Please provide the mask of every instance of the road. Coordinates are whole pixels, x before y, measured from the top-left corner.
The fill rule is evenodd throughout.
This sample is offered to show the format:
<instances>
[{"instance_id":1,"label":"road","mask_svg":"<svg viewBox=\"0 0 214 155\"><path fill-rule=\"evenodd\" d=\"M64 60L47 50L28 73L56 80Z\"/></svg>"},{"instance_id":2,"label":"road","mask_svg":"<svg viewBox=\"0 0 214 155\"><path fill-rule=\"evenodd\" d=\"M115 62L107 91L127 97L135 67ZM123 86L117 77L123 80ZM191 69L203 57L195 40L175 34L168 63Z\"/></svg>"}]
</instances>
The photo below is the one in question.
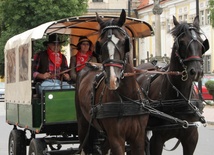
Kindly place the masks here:
<instances>
[{"instance_id":1,"label":"road","mask_svg":"<svg viewBox=\"0 0 214 155\"><path fill-rule=\"evenodd\" d=\"M5 121L6 120L4 115L0 115L0 132L1 130L0 135L0 155L7 155L8 153L8 142L10 131L12 130L13 126L8 125Z\"/></svg>"},{"instance_id":2,"label":"road","mask_svg":"<svg viewBox=\"0 0 214 155\"><path fill-rule=\"evenodd\" d=\"M213 154L214 150L214 126L209 126L205 127L201 126L203 127L199 127L199 139L194 155L209 155ZM163 151L163 155L182 155L182 147L180 144L179 147L175 150L172 152L167 151ZM177 141L177 139L172 139L166 143L166 148L169 149L173 148L175 144Z\"/></svg>"},{"instance_id":3,"label":"road","mask_svg":"<svg viewBox=\"0 0 214 155\"><path fill-rule=\"evenodd\" d=\"M195 152L194 155L209 155L213 154L214 150L214 126L209 126L205 127L201 126L200 128L199 126L199 139L197 147ZM13 126L9 125L5 122L5 107L0 101L0 131L1 129L0 136L0 155L8 155L8 142L10 131L12 130ZM163 155L182 155L182 148L180 144L179 147L174 151L173 152L163 151ZM166 148L170 149L171 148L175 145L176 141L176 139L175 139L168 141L166 144Z\"/></svg>"}]
</instances>

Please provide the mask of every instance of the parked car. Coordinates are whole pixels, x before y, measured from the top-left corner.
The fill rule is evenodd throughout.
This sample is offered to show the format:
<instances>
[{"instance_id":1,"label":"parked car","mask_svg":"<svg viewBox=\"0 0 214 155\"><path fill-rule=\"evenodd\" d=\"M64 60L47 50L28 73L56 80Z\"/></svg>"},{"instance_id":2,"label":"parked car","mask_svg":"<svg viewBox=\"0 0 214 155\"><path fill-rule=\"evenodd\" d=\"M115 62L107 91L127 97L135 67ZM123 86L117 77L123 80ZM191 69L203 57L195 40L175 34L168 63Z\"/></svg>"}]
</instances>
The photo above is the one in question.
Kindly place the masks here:
<instances>
[{"instance_id":1,"label":"parked car","mask_svg":"<svg viewBox=\"0 0 214 155\"><path fill-rule=\"evenodd\" d=\"M209 80L213 80L214 82L214 75L212 74L206 74L206 76L205 74L201 80L202 82L202 96L204 100L213 100L213 96L209 94L209 93L205 85L205 83ZM197 87L198 87L198 83L196 83L196 87L195 87L196 92L198 92L198 88Z\"/></svg>"},{"instance_id":2,"label":"parked car","mask_svg":"<svg viewBox=\"0 0 214 155\"><path fill-rule=\"evenodd\" d=\"M5 83L4 82L0 82L0 102L3 102L4 101L5 91Z\"/></svg>"}]
</instances>

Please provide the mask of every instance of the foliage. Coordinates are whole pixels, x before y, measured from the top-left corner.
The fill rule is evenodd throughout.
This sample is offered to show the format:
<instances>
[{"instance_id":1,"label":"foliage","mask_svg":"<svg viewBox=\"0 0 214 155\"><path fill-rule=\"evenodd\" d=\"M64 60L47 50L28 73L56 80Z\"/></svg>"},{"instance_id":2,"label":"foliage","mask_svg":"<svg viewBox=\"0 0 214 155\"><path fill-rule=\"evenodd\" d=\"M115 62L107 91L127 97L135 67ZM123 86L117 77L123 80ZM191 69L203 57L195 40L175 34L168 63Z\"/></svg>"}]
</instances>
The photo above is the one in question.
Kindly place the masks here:
<instances>
[{"instance_id":1,"label":"foliage","mask_svg":"<svg viewBox=\"0 0 214 155\"><path fill-rule=\"evenodd\" d=\"M209 93L209 94L213 96L213 101L214 99L214 81L212 80L208 80L205 84L205 86L207 89Z\"/></svg>"},{"instance_id":2,"label":"foliage","mask_svg":"<svg viewBox=\"0 0 214 155\"><path fill-rule=\"evenodd\" d=\"M0 62L4 62L4 47L7 40L13 36L35 27L43 23L68 17L77 16L81 15L87 11L87 1L89 0L0 0Z\"/></svg>"},{"instance_id":3,"label":"foliage","mask_svg":"<svg viewBox=\"0 0 214 155\"><path fill-rule=\"evenodd\" d=\"M205 84L205 85L208 90L208 91L213 90L214 90L214 81L212 80L208 80Z\"/></svg>"},{"instance_id":4,"label":"foliage","mask_svg":"<svg viewBox=\"0 0 214 155\"><path fill-rule=\"evenodd\" d=\"M214 106L214 102L211 100L206 100L206 104L212 106Z\"/></svg>"},{"instance_id":5,"label":"foliage","mask_svg":"<svg viewBox=\"0 0 214 155\"><path fill-rule=\"evenodd\" d=\"M209 0L209 5L210 15L210 19L212 27L214 27L214 0Z\"/></svg>"}]
</instances>

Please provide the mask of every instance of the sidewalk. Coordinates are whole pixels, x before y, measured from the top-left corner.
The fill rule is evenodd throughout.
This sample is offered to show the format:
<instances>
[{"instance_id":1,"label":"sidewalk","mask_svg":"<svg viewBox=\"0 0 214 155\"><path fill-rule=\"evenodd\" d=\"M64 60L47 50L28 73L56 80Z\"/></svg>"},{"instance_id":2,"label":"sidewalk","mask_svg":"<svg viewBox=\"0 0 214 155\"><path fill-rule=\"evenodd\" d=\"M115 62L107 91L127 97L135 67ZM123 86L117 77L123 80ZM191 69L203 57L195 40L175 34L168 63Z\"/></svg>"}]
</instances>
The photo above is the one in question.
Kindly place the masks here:
<instances>
[{"instance_id":1,"label":"sidewalk","mask_svg":"<svg viewBox=\"0 0 214 155\"><path fill-rule=\"evenodd\" d=\"M0 116L5 115L5 108L6 110L5 103L4 102L0 102Z\"/></svg>"},{"instance_id":2,"label":"sidewalk","mask_svg":"<svg viewBox=\"0 0 214 155\"><path fill-rule=\"evenodd\" d=\"M206 105L203 111L205 112L202 114L205 118L205 120L206 120L208 124L214 125L214 106Z\"/></svg>"}]
</instances>

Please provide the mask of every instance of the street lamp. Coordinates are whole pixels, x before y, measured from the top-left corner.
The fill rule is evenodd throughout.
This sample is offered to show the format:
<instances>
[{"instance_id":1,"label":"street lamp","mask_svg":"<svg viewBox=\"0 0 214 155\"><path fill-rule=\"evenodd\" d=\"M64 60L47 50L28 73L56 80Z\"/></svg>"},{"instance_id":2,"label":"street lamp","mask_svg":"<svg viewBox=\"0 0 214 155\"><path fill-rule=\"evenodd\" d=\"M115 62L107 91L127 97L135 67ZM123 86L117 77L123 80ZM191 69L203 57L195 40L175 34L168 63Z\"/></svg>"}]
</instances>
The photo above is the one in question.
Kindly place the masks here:
<instances>
[{"instance_id":1,"label":"street lamp","mask_svg":"<svg viewBox=\"0 0 214 155\"><path fill-rule=\"evenodd\" d=\"M199 0L196 0L196 16L199 16ZM200 93L201 91L201 94L199 93L201 96L202 92L202 83L201 79L198 83L198 88ZM202 96L199 97L202 98Z\"/></svg>"},{"instance_id":2,"label":"street lamp","mask_svg":"<svg viewBox=\"0 0 214 155\"><path fill-rule=\"evenodd\" d=\"M136 0L128 0L128 17L130 17L132 16L131 13L133 10L135 14L135 17L138 17L138 14L136 9L141 2L142 1Z\"/></svg>"},{"instance_id":3,"label":"street lamp","mask_svg":"<svg viewBox=\"0 0 214 155\"><path fill-rule=\"evenodd\" d=\"M153 13L155 16L155 56L157 60L160 60L161 58L161 33L160 18L161 13L162 15L163 10L160 6L160 0L154 0L154 4Z\"/></svg>"},{"instance_id":4,"label":"street lamp","mask_svg":"<svg viewBox=\"0 0 214 155\"><path fill-rule=\"evenodd\" d=\"M160 0L154 0L154 4L153 13L155 15L161 15L163 11L163 10L160 6Z\"/></svg>"},{"instance_id":5,"label":"street lamp","mask_svg":"<svg viewBox=\"0 0 214 155\"><path fill-rule=\"evenodd\" d=\"M196 15L199 15L199 0L196 0Z\"/></svg>"},{"instance_id":6,"label":"street lamp","mask_svg":"<svg viewBox=\"0 0 214 155\"><path fill-rule=\"evenodd\" d=\"M128 0L128 17L132 16L131 15L131 0Z\"/></svg>"}]
</instances>

